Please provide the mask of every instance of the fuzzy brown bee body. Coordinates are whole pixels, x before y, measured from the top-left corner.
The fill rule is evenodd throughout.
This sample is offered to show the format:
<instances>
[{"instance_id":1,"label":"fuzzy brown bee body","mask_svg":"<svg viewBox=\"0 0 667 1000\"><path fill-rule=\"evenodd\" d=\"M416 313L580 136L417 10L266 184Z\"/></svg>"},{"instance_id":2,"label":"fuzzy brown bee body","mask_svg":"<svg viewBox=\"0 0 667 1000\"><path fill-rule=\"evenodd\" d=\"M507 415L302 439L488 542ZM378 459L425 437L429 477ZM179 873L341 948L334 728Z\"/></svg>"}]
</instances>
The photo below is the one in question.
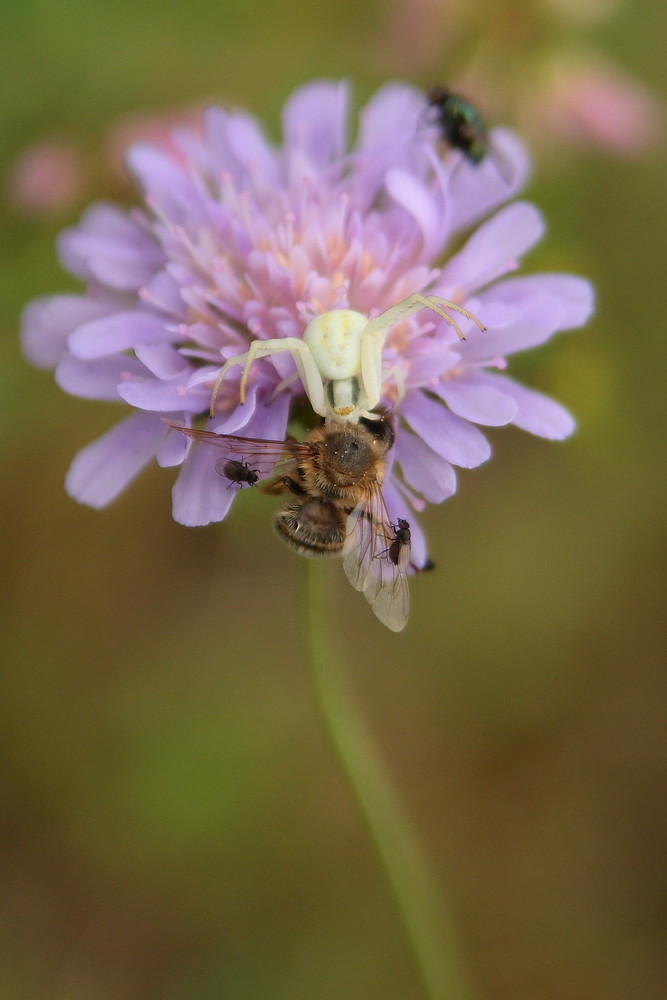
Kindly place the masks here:
<instances>
[{"instance_id":1,"label":"fuzzy brown bee body","mask_svg":"<svg viewBox=\"0 0 667 1000\"><path fill-rule=\"evenodd\" d=\"M407 576L408 561L400 553L406 546L409 554L409 527L400 518L396 529L391 523L382 493L382 485L386 472L386 456L393 444L394 436L390 422L381 417L376 420L362 419L357 423L325 424L311 431L302 443L289 440L282 442L228 436L167 423L189 437L223 450L225 456L216 463L217 471L228 478L246 477L240 466L263 482L260 488L268 495L290 496L274 517L274 528L281 539L303 556L342 556L345 572L353 586L363 593L378 618L392 630L399 631L407 622L409 603ZM238 460L237 455L244 455L248 462ZM279 465L285 468L276 474Z\"/></svg>"},{"instance_id":2,"label":"fuzzy brown bee body","mask_svg":"<svg viewBox=\"0 0 667 1000\"><path fill-rule=\"evenodd\" d=\"M340 555L345 541L347 513L344 509L322 499L307 497L302 500L287 504L274 515L274 528L280 538L302 555L307 556L333 556Z\"/></svg>"}]
</instances>

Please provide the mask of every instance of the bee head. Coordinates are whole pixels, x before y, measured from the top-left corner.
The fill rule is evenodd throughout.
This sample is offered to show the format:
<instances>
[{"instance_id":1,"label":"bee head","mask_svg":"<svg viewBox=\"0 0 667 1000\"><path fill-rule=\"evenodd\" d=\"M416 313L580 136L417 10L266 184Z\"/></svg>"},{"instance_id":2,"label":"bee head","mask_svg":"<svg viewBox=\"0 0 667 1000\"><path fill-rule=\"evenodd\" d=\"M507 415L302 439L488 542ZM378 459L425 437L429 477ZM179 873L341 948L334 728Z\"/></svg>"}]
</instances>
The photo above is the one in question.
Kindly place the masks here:
<instances>
[{"instance_id":1,"label":"bee head","mask_svg":"<svg viewBox=\"0 0 667 1000\"><path fill-rule=\"evenodd\" d=\"M361 482L376 465L377 456L372 436L358 428L343 425L338 429L332 430L322 444L322 469L326 470L333 483L344 485Z\"/></svg>"}]
</instances>

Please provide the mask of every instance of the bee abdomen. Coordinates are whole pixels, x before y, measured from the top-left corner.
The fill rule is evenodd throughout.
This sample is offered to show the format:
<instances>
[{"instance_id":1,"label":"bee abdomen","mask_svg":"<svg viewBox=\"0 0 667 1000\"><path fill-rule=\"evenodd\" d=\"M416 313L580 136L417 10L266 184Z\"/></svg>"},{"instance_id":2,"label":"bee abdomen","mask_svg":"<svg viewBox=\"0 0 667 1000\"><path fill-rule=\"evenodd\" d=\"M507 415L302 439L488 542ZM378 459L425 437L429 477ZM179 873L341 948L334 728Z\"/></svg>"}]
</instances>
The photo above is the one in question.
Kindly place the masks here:
<instances>
[{"instance_id":1,"label":"bee abdomen","mask_svg":"<svg viewBox=\"0 0 667 1000\"><path fill-rule=\"evenodd\" d=\"M274 527L278 535L301 555L308 556L332 556L341 554L346 535L347 512L323 500L312 498L304 501L296 501L285 506L274 516Z\"/></svg>"}]
</instances>

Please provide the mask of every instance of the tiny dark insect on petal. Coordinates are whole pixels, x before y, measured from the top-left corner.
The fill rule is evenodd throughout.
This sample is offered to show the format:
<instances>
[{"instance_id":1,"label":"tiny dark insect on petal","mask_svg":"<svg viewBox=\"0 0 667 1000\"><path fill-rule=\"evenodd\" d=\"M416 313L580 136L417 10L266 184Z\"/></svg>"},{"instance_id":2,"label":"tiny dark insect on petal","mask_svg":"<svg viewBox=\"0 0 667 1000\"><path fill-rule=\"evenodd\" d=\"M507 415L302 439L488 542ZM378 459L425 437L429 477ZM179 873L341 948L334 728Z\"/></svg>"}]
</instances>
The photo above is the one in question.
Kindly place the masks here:
<instances>
[{"instance_id":1,"label":"tiny dark insect on petal","mask_svg":"<svg viewBox=\"0 0 667 1000\"><path fill-rule=\"evenodd\" d=\"M259 479L258 470L251 469L247 462L241 460L229 459L221 459L216 462L216 471L221 475L230 480L230 486L235 485L242 487L245 485L250 486L256 485Z\"/></svg>"}]
</instances>

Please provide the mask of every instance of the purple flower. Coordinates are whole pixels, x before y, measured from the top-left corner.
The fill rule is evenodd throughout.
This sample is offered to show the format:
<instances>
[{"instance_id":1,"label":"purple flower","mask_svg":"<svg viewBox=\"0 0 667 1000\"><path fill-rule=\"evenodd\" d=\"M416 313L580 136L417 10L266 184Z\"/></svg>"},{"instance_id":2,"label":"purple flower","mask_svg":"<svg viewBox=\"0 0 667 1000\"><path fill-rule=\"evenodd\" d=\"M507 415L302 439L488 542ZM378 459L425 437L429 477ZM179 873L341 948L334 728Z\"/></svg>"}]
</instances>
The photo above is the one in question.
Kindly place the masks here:
<instances>
[{"instance_id":1,"label":"purple flower","mask_svg":"<svg viewBox=\"0 0 667 1000\"><path fill-rule=\"evenodd\" d=\"M538 210L524 201L502 206L524 182L529 168L526 152L510 131L493 130L493 148L503 159L502 174L491 155L475 167L454 151L443 152L425 123L423 94L403 84L387 84L363 107L356 146L347 150L348 86L317 81L298 90L284 107L282 148L274 149L250 115L213 108L205 112L202 129L175 131L169 150L137 145L129 152L129 166L143 193L143 207L129 213L108 203L91 207L79 225L62 233L58 245L64 267L85 282L86 292L38 299L24 310L23 344L30 361L54 369L57 383L70 394L128 404L133 412L76 456L66 479L71 496L96 508L108 504L154 456L161 466L181 466L173 493L173 517L190 526L223 519L236 493L215 471L215 456L164 426L163 417L188 426L208 412L211 387L225 359L245 352L251 340L301 336L311 318L339 307L375 316L413 293L441 296L466 307L488 327L485 333L463 319L464 343L450 326L426 309L389 328L382 356L386 378L382 399L398 418L393 463L383 489L391 517L410 519L415 564L426 558L424 539L410 511L447 498L457 489L454 466L475 467L489 457L490 445L478 425L515 424L542 437L564 439L575 424L560 405L502 375L508 354L543 343L554 333L582 325L591 313L593 296L589 282L567 274L512 276L522 255L541 238L544 226ZM245 402L239 402L240 367L232 369L221 385L209 431L283 440L293 399L304 395L290 354L280 353L253 363ZM475 224L476 228L453 256L447 248Z\"/></svg>"}]
</instances>

